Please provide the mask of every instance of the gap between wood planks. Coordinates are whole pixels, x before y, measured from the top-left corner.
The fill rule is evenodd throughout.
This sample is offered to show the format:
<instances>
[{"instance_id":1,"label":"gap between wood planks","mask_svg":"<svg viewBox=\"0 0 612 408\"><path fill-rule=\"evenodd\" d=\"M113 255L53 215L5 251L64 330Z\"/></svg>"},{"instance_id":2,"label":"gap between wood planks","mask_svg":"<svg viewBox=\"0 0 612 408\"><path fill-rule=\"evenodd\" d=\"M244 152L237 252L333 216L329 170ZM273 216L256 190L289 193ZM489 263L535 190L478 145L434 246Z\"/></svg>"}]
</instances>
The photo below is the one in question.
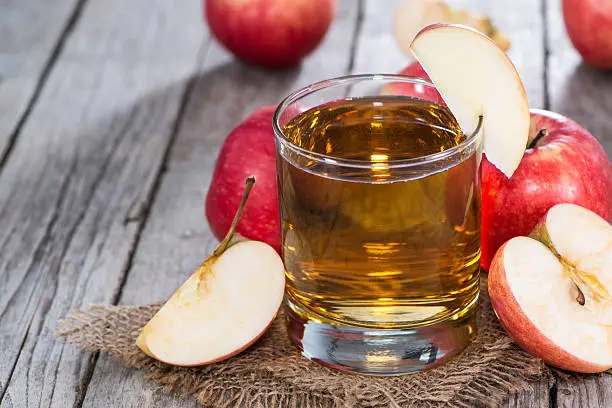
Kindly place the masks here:
<instances>
[{"instance_id":1,"label":"gap between wood planks","mask_svg":"<svg viewBox=\"0 0 612 408\"><path fill-rule=\"evenodd\" d=\"M21 131L38 99L55 64L62 51L67 39L72 32L88 0L77 0L74 8L66 23L41 72L31 96L23 112L17 122L14 129L9 136L4 151L0 153L0 174L14 147ZM3 391L0 395L0 401L2 401ZM0 83L2 79L0 76Z\"/></svg>"}]
</instances>

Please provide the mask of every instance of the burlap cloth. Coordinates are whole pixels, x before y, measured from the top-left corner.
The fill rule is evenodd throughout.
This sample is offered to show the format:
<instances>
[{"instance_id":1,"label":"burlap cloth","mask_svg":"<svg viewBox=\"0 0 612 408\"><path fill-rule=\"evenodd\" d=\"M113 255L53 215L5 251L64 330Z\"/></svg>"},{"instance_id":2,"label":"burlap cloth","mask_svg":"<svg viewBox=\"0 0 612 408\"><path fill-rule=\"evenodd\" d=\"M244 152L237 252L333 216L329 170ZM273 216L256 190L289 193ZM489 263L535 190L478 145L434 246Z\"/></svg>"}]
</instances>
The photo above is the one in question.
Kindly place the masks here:
<instances>
[{"instance_id":1,"label":"burlap cloth","mask_svg":"<svg viewBox=\"0 0 612 408\"><path fill-rule=\"evenodd\" d=\"M134 343L139 331L160 307L161 303L142 306L95 306L85 310L75 310L61 323L56 336L81 348L109 353L129 367L143 368L149 372L149 378L182 395L194 395L205 407L255 407L270 408L303 407L366 408L498 406L506 400L510 392L525 389L531 381L552 381L552 373L542 362L519 349L507 335L496 319L486 292L486 278L483 278L478 322L479 332L475 340L461 356L438 368L416 374L398 377L375 377L346 374L323 367L300 356L286 336L282 312L268 331L255 345L239 355L223 362L197 368L174 367L153 360L140 351Z\"/></svg>"}]
</instances>

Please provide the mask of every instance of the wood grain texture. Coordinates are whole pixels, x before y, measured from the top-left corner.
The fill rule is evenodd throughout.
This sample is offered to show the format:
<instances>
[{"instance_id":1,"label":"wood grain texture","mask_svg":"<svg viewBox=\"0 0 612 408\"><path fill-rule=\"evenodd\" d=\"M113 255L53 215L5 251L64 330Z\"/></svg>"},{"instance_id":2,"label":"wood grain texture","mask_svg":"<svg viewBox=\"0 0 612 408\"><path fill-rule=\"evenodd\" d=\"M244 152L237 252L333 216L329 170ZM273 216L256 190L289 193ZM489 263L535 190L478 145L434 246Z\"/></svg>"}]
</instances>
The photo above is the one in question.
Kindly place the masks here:
<instances>
[{"instance_id":1,"label":"wood grain texture","mask_svg":"<svg viewBox=\"0 0 612 408\"><path fill-rule=\"evenodd\" d=\"M612 407L612 374L608 373L599 375L583 376L579 377L559 376L557 380L556 407L561 408L595 408L599 407L603 408Z\"/></svg>"},{"instance_id":2,"label":"wood grain texture","mask_svg":"<svg viewBox=\"0 0 612 408\"><path fill-rule=\"evenodd\" d=\"M560 0L547 0L546 7L548 39L547 47L548 51L548 99L550 103L550 109L572 118L590 131L603 145L609 158L612 158L612 73L599 71L584 64L580 56L572 46L565 30ZM581 408L612 407L612 374L604 374L589 376L557 376L556 406L560 408Z\"/></svg>"},{"instance_id":3,"label":"wood grain texture","mask_svg":"<svg viewBox=\"0 0 612 408\"><path fill-rule=\"evenodd\" d=\"M112 303L118 294L168 147L174 134L174 128L188 80L194 72L203 39L197 1L139 0L91 0L67 41L31 114L0 176L0 286L2 293L0 300L0 404L4 407L46 406L53 407L79 406L91 373L93 356L57 342L51 337L58 320L73 308L95 303Z\"/></svg>"},{"instance_id":4,"label":"wood grain texture","mask_svg":"<svg viewBox=\"0 0 612 408\"><path fill-rule=\"evenodd\" d=\"M4 162L4 156L17 136L21 125L27 117L28 111L36 101L39 91L45 83L48 72L55 62L57 52L61 48L74 20L78 17L81 2L77 0L56 0L52 2L41 0L24 1L20 0L1 0L0 5L0 163Z\"/></svg>"},{"instance_id":5,"label":"wood grain texture","mask_svg":"<svg viewBox=\"0 0 612 408\"><path fill-rule=\"evenodd\" d=\"M550 108L575 120L590 131L603 145L608 155L612 159L612 72L599 71L584 64L580 56L573 47L566 33L561 10L561 0L547 0L548 57L547 65L548 69L548 98L550 102Z\"/></svg>"},{"instance_id":6,"label":"wood grain texture","mask_svg":"<svg viewBox=\"0 0 612 408\"><path fill-rule=\"evenodd\" d=\"M172 149L160 188L145 227L120 299L122 304L142 304L166 298L187 278L216 245L204 216L204 200L218 151L230 130L253 110L261 106L277 103L290 92L315 81L346 73L351 61L351 37L357 23L358 9L354 0L345 0L340 3L337 16L322 46L299 67L283 71L269 71L246 65L236 61L215 43L210 48L185 112L185 116ZM123 367L107 356L100 356L86 395L84 407L107 407L110 401L112 406L131 407L141 406L142 394L147 395L147 407L184 407L194 403L193 399L176 397L161 392L156 385L144 379L143 373ZM136 392L130 392L125 385L126 380Z\"/></svg>"},{"instance_id":7,"label":"wood grain texture","mask_svg":"<svg viewBox=\"0 0 612 408\"><path fill-rule=\"evenodd\" d=\"M548 383L534 383L527 389L521 392L510 395L506 405L503 407L512 408L545 408L550 406L550 392Z\"/></svg>"}]
</instances>

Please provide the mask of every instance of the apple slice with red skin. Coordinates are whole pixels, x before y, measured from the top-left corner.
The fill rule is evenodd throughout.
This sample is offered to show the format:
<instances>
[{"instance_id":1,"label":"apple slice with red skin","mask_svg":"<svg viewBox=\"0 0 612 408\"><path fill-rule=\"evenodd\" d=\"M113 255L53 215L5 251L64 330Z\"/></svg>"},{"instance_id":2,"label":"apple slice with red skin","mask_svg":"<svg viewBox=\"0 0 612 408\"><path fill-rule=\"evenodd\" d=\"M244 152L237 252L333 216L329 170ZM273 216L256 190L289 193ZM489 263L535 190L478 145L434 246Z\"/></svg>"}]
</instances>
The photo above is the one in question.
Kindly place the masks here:
<instances>
[{"instance_id":1,"label":"apple slice with red skin","mask_svg":"<svg viewBox=\"0 0 612 408\"><path fill-rule=\"evenodd\" d=\"M254 343L267 329L275 317L284 296L285 275L282 261L274 249L265 243L248 240L233 234L254 179L249 179L242 201L227 235L215 250L177 291L170 298L143 328L136 342L137 346L149 356L170 364L182 366L194 366L208 364L226 359L242 351Z\"/></svg>"},{"instance_id":2,"label":"apple slice with red skin","mask_svg":"<svg viewBox=\"0 0 612 408\"><path fill-rule=\"evenodd\" d=\"M514 66L504 51L485 35L469 27L449 24L435 24L426 27L417 34L410 47L413 54L421 64L444 99L463 131L468 134L474 132L482 118L483 146L489 160L507 176L511 177L518 166L523 154L529 132L530 120L526 94L520 78Z\"/></svg>"},{"instance_id":3,"label":"apple slice with red skin","mask_svg":"<svg viewBox=\"0 0 612 408\"><path fill-rule=\"evenodd\" d=\"M494 257L489 274L488 289L492 305L500 321L510 336L526 351L553 366L572 371L588 373L600 372L612 368L612 249L612 226L593 212L573 204L560 204L551 208L533 233L534 238L516 237L504 244Z\"/></svg>"},{"instance_id":4,"label":"apple slice with red skin","mask_svg":"<svg viewBox=\"0 0 612 408\"><path fill-rule=\"evenodd\" d=\"M604 150L597 140L585 129L571 119L550 111L532 109L529 141L519 166L511 178L508 178L485 158L482 162L482 231L481 244L482 248L481 265L488 270L492 259L498 249L503 243L516 236L529 235L539 221L553 205L561 203L573 203L591 210L609 222L612 217L612 166Z\"/></svg>"}]
</instances>

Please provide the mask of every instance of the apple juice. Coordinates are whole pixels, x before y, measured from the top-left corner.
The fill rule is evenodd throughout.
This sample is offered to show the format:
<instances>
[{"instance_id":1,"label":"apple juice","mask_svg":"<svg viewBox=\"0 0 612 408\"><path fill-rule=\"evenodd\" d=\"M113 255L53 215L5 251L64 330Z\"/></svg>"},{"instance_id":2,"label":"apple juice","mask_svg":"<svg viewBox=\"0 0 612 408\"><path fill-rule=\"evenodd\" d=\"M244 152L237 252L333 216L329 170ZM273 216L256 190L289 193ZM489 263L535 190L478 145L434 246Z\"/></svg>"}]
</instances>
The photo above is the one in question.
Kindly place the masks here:
<instances>
[{"instance_id":1,"label":"apple juice","mask_svg":"<svg viewBox=\"0 0 612 408\"><path fill-rule=\"evenodd\" d=\"M287 295L289 303L297 304L307 318L339 324L386 329L418 327L463 316L475 308L479 287L480 230L479 141L457 154L447 155L449 149L461 150L467 139L447 107L418 99L393 96L379 96L339 100L301 112L284 126L283 132L294 147L290 149L279 146L279 177L283 254L287 277Z\"/></svg>"}]
</instances>

